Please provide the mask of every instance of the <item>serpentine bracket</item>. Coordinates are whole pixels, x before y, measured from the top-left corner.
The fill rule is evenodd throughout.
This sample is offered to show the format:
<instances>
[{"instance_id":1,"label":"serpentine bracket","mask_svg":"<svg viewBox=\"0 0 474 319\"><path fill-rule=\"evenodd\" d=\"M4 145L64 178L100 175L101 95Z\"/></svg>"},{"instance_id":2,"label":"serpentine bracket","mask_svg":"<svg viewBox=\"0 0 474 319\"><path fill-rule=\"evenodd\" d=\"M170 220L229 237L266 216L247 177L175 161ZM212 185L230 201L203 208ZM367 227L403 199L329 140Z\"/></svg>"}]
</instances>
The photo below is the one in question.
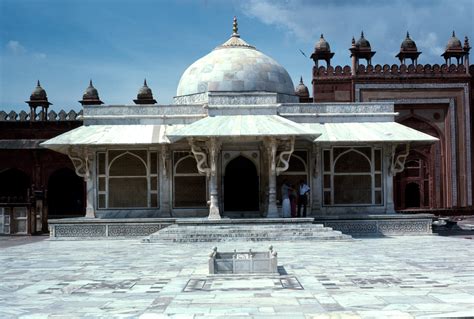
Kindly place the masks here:
<instances>
[{"instance_id":1,"label":"serpentine bracket","mask_svg":"<svg viewBox=\"0 0 474 319\"><path fill-rule=\"evenodd\" d=\"M191 147L191 151L196 159L198 172L201 174L205 175L209 178L211 171L207 164L207 154L201 150L201 148L195 145L194 140L191 138L188 139L189 144Z\"/></svg>"},{"instance_id":2,"label":"serpentine bracket","mask_svg":"<svg viewBox=\"0 0 474 319\"><path fill-rule=\"evenodd\" d=\"M77 175L84 178L84 179L88 179L91 175L90 160L91 162L91 155L85 147L82 151L82 152L76 149L70 148L68 150L68 154L67 154L71 160L75 168L75 171Z\"/></svg>"},{"instance_id":3,"label":"serpentine bracket","mask_svg":"<svg viewBox=\"0 0 474 319\"><path fill-rule=\"evenodd\" d=\"M288 169L291 156L294 150L295 137L290 138L290 148L289 150L280 152L278 162L278 164L276 168L276 174L277 176ZM283 163L283 166L280 166L280 163Z\"/></svg>"},{"instance_id":4,"label":"serpentine bracket","mask_svg":"<svg viewBox=\"0 0 474 319\"><path fill-rule=\"evenodd\" d=\"M397 144L392 145L391 163L390 172L392 176L394 176L398 173L402 172L403 171L405 167L404 167L407 156L408 158L410 148L409 143L405 143L405 150L404 152L397 155L396 156L396 152Z\"/></svg>"}]
</instances>

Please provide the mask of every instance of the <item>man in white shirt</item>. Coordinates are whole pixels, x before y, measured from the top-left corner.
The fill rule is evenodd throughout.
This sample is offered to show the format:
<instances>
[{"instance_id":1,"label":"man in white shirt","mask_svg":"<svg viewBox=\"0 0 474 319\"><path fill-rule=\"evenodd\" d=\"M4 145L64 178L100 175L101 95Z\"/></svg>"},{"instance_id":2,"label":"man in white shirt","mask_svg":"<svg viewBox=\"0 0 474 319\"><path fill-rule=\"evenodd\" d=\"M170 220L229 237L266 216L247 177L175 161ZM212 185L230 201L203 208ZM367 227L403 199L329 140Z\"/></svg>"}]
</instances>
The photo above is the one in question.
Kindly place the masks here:
<instances>
[{"instance_id":1,"label":"man in white shirt","mask_svg":"<svg viewBox=\"0 0 474 319\"><path fill-rule=\"evenodd\" d=\"M297 217L306 217L306 210L308 199L308 195L310 191L310 187L306 184L304 180L300 180L298 196L298 202ZM301 216L301 208L303 205L303 211Z\"/></svg>"}]
</instances>

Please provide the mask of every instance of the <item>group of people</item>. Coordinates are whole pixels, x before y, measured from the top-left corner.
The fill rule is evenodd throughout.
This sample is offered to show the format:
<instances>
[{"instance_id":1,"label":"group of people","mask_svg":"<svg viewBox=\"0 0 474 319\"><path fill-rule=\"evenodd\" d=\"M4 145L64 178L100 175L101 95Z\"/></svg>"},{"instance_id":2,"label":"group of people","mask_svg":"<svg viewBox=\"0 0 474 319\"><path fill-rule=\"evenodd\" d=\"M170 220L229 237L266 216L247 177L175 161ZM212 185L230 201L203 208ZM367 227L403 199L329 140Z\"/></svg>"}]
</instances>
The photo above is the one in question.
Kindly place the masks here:
<instances>
[{"instance_id":1,"label":"group of people","mask_svg":"<svg viewBox=\"0 0 474 319\"><path fill-rule=\"evenodd\" d=\"M282 214L284 218L295 217L306 217L306 212L308 200L308 196L310 191L310 187L306 184L304 180L300 180L299 184L296 188L295 185L290 184L288 180L285 179L281 187L282 203Z\"/></svg>"}]
</instances>

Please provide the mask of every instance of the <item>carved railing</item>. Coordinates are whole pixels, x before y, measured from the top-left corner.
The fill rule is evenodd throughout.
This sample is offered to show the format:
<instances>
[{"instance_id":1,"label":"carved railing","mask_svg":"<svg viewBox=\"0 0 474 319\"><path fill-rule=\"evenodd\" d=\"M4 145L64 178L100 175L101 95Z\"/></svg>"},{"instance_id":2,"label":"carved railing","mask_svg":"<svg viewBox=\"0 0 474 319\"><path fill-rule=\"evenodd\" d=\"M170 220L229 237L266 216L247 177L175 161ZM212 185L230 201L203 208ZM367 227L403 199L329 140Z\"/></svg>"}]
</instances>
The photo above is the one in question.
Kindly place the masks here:
<instances>
[{"instance_id":1,"label":"carved railing","mask_svg":"<svg viewBox=\"0 0 474 319\"><path fill-rule=\"evenodd\" d=\"M58 113L52 110L47 113L46 121L82 121L83 110L82 110L77 113L76 111L72 110L68 112L62 110ZM19 112L11 111L8 113L4 111L0 111L0 122L4 122L6 121L10 122L17 121L30 121L30 113L23 111ZM43 116L41 110L35 117L34 121L42 121Z\"/></svg>"}]
</instances>

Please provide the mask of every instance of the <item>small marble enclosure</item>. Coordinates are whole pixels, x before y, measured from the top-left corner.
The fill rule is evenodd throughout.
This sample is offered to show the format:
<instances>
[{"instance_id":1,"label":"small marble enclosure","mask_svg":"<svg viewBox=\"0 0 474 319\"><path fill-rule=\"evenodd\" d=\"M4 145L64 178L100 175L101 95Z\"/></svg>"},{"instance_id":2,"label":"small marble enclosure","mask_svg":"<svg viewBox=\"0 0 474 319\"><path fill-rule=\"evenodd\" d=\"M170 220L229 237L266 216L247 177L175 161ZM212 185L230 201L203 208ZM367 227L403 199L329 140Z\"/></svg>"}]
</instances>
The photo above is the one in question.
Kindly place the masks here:
<instances>
[{"instance_id":1,"label":"small marble enclosure","mask_svg":"<svg viewBox=\"0 0 474 319\"><path fill-rule=\"evenodd\" d=\"M217 252L217 247L213 247L212 251L209 255L209 274L235 274L258 273L271 273L276 274L278 273L277 268L278 263L277 260L277 253L270 244L268 252L253 252L250 248L248 252L237 252L235 249L234 252L222 252L224 253Z\"/></svg>"}]
</instances>

